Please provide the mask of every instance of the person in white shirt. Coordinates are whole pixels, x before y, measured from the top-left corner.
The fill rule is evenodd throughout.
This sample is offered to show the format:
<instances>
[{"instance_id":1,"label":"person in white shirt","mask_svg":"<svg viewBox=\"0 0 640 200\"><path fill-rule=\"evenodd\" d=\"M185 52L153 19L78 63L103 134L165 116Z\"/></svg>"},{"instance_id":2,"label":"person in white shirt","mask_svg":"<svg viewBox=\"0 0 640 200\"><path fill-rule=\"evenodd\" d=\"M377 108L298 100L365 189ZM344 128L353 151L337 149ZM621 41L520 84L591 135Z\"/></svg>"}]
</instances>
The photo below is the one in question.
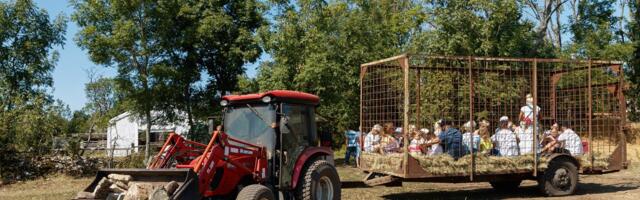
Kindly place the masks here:
<instances>
[{"instance_id":1,"label":"person in white shirt","mask_svg":"<svg viewBox=\"0 0 640 200\"><path fill-rule=\"evenodd\" d=\"M524 127L526 126L524 122L521 122L519 126L514 124L513 126L514 132L515 132L518 139L518 143L520 156L521 155L528 154L533 152L534 135L531 128L525 130Z\"/></svg>"},{"instance_id":2,"label":"person in white shirt","mask_svg":"<svg viewBox=\"0 0 640 200\"><path fill-rule=\"evenodd\" d=\"M479 147L480 143L480 136L474 131L473 133L472 130L476 127L476 123L473 121L467 121L463 126L463 130L466 132L461 136L463 136L462 143L463 143L463 147L471 152L478 152Z\"/></svg>"},{"instance_id":3,"label":"person in white shirt","mask_svg":"<svg viewBox=\"0 0 640 200\"><path fill-rule=\"evenodd\" d=\"M374 125L371 131L365 136L364 143L364 151L368 153L377 152L379 152L380 145L380 131L381 133L383 127L381 125L377 124L375 125Z\"/></svg>"},{"instance_id":4,"label":"person in white shirt","mask_svg":"<svg viewBox=\"0 0 640 200\"><path fill-rule=\"evenodd\" d=\"M435 133L431 132L430 133L428 129L421 129L420 131L426 136L424 137L426 141L423 145L423 149L425 150L425 155L430 156L438 155L443 153L443 149L441 144L432 142L438 137ZM426 144L429 143L434 143L430 145Z\"/></svg>"},{"instance_id":5,"label":"person in white shirt","mask_svg":"<svg viewBox=\"0 0 640 200\"><path fill-rule=\"evenodd\" d=\"M565 149L569 151L571 155L575 156L582 155L583 153L582 142L579 136L571 129L569 127L566 123L562 123L561 125L560 123L562 133L558 136L557 141L560 145L560 147Z\"/></svg>"},{"instance_id":6,"label":"person in white shirt","mask_svg":"<svg viewBox=\"0 0 640 200\"><path fill-rule=\"evenodd\" d=\"M536 105L535 108L536 114L534 123L534 113L533 98L531 94L527 94L526 99L526 105L522 106L520 110L519 120L525 123L525 127L520 127L527 131L533 132L532 130L528 130L533 128L533 125L536 125L536 129L540 129L537 125L539 120L540 120L541 112L540 114L541 109L540 107ZM535 131L539 133L539 130Z\"/></svg>"},{"instance_id":7,"label":"person in white shirt","mask_svg":"<svg viewBox=\"0 0 640 200\"><path fill-rule=\"evenodd\" d=\"M506 116L501 116L499 123L499 129L491 138L495 148L498 152L498 156L518 156L518 144L516 136L511 130L508 125L509 123L509 118Z\"/></svg>"}]
</instances>

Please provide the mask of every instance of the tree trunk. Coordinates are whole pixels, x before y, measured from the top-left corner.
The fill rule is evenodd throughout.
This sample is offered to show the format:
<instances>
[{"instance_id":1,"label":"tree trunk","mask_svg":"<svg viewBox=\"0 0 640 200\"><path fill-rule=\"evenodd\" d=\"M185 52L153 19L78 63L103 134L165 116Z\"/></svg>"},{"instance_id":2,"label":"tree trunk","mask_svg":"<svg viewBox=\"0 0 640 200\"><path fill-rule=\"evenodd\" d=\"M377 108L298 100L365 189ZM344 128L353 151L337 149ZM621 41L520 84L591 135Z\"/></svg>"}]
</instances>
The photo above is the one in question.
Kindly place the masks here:
<instances>
[{"instance_id":1,"label":"tree trunk","mask_svg":"<svg viewBox=\"0 0 640 200\"><path fill-rule=\"evenodd\" d=\"M146 115L147 125L145 135L145 142L146 140L145 147L145 161L147 161L148 162L150 154L150 132L152 124L151 119L151 110L149 109L147 109L145 115Z\"/></svg>"},{"instance_id":2,"label":"tree trunk","mask_svg":"<svg viewBox=\"0 0 640 200\"><path fill-rule=\"evenodd\" d=\"M556 28L555 33L557 36L557 46L561 51L562 47L562 35L561 16L561 9L563 8L559 8L563 5L561 5L561 1L557 0L559 1L556 1L556 5L558 8L556 11Z\"/></svg>"}]
</instances>

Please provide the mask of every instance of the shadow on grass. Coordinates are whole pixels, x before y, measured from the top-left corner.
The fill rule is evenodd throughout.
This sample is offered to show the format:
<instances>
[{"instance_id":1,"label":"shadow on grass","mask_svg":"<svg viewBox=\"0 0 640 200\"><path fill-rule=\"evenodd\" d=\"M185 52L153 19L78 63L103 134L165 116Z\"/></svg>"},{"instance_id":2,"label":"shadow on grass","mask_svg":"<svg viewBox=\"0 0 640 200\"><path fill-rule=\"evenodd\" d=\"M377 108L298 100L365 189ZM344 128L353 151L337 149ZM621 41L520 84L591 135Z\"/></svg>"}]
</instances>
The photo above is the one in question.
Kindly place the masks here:
<instances>
[{"instance_id":1,"label":"shadow on grass","mask_svg":"<svg viewBox=\"0 0 640 200\"><path fill-rule=\"evenodd\" d=\"M523 186L514 191L499 191L489 188L473 189L467 190L463 189L451 191L436 191L414 192L392 194L382 196L386 199L492 199L515 198L520 198L543 197L543 195L537 186ZM575 195L610 193L637 189L640 187L640 183L631 183L612 184L608 185L593 183L580 183Z\"/></svg>"}]
</instances>

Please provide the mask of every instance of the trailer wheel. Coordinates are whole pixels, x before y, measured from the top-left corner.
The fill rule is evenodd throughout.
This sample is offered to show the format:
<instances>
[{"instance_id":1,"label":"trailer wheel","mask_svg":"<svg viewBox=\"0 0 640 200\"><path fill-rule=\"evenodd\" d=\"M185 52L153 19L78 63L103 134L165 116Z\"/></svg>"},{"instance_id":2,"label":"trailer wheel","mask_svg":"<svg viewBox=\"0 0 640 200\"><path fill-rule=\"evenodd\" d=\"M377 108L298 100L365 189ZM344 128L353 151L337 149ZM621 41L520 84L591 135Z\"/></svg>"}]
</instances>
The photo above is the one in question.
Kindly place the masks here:
<instances>
[{"instance_id":1,"label":"trailer wheel","mask_svg":"<svg viewBox=\"0 0 640 200\"><path fill-rule=\"evenodd\" d=\"M298 185L297 192L298 199L307 200L332 200L341 199L341 183L337 172L334 166L333 166L328 162L324 160L316 160L305 168L303 172L304 177Z\"/></svg>"},{"instance_id":2,"label":"trailer wheel","mask_svg":"<svg viewBox=\"0 0 640 200\"><path fill-rule=\"evenodd\" d=\"M242 189L239 193L236 199L239 200L275 200L275 197L272 191L267 187L263 185L257 184L253 184L242 188Z\"/></svg>"},{"instance_id":3,"label":"trailer wheel","mask_svg":"<svg viewBox=\"0 0 640 200\"><path fill-rule=\"evenodd\" d=\"M551 196L563 196L573 194L576 188L578 181L578 177L577 168L574 163L567 159L557 159L559 160L554 160L549 163L549 166L544 172L540 178L538 183L541 189L546 195Z\"/></svg>"},{"instance_id":4,"label":"trailer wheel","mask_svg":"<svg viewBox=\"0 0 640 200\"><path fill-rule=\"evenodd\" d=\"M491 185L493 189L500 191L512 191L518 188L522 181L523 180L516 180L512 181L502 181L490 182Z\"/></svg>"}]
</instances>

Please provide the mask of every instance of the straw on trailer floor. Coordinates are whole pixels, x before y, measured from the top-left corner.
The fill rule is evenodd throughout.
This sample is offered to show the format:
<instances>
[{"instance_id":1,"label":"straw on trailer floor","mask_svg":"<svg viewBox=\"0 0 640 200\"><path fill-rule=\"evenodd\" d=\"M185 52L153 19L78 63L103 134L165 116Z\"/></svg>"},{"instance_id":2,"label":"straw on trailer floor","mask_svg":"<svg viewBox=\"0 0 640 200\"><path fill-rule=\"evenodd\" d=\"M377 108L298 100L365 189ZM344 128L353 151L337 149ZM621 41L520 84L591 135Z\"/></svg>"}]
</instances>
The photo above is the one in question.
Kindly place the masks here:
<instances>
[{"instance_id":1,"label":"straw on trailer floor","mask_svg":"<svg viewBox=\"0 0 640 200\"><path fill-rule=\"evenodd\" d=\"M534 166L534 155L524 155L511 157L507 157L480 155L475 155L475 174L481 174L514 173L516 172L532 171ZM428 174L439 176L445 175L458 176L465 176L469 174L472 156L466 155L457 160L446 154L442 154L435 156L412 156L417 160L424 171ZM361 157L361 162L367 162L372 170L383 171L396 171L402 167L402 154L388 154L384 155L378 154L364 153ZM601 153L594 153L594 168L605 169L608 165L608 157ZM582 168L591 168L590 154L585 154L577 157ZM538 162L538 170L545 170L549 164L546 156L540 156Z\"/></svg>"}]
</instances>

